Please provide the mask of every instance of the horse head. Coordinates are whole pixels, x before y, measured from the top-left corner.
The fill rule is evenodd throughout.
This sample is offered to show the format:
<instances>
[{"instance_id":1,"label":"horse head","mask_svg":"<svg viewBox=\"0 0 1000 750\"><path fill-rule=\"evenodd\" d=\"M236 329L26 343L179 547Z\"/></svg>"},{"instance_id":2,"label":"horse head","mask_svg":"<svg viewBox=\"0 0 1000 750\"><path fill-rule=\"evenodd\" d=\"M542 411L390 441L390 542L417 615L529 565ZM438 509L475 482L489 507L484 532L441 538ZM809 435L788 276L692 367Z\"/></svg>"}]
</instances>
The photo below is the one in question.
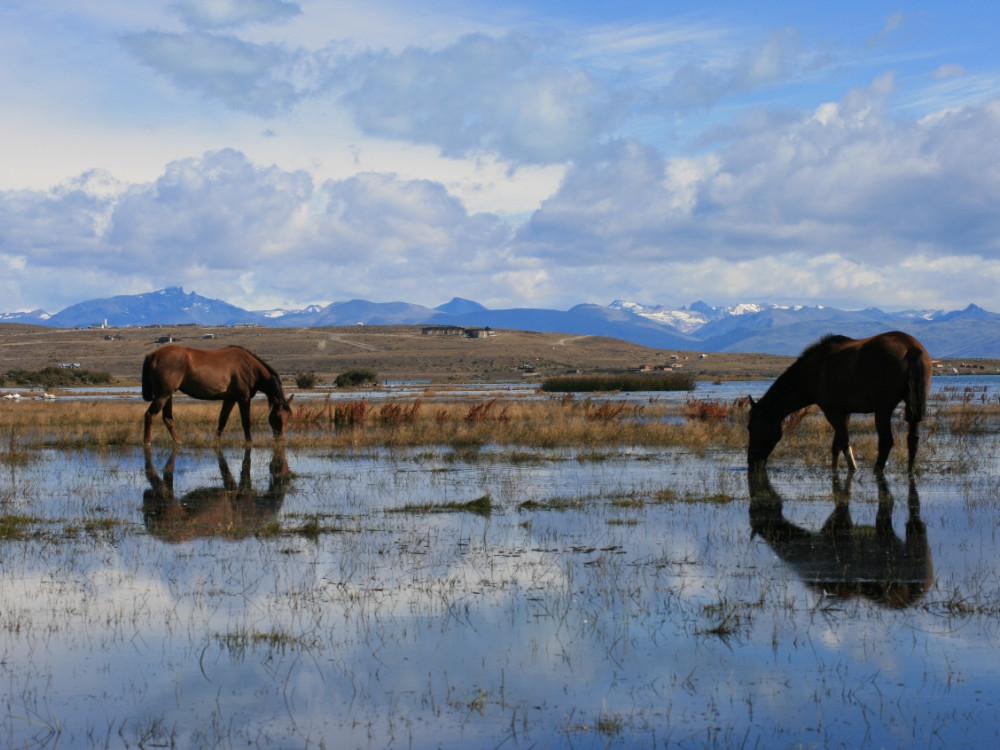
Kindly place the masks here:
<instances>
[{"instance_id":1,"label":"horse head","mask_svg":"<svg viewBox=\"0 0 1000 750\"><path fill-rule=\"evenodd\" d=\"M748 423L749 438L747 454L748 468L762 468L782 436L782 420L766 413L761 404L748 397L750 408Z\"/></svg>"},{"instance_id":2,"label":"horse head","mask_svg":"<svg viewBox=\"0 0 1000 750\"><path fill-rule=\"evenodd\" d=\"M270 411L268 417L268 422L271 427L275 438L280 438L284 437L287 426L292 419L292 412L290 404L294 398L294 394L286 399L272 399Z\"/></svg>"}]
</instances>

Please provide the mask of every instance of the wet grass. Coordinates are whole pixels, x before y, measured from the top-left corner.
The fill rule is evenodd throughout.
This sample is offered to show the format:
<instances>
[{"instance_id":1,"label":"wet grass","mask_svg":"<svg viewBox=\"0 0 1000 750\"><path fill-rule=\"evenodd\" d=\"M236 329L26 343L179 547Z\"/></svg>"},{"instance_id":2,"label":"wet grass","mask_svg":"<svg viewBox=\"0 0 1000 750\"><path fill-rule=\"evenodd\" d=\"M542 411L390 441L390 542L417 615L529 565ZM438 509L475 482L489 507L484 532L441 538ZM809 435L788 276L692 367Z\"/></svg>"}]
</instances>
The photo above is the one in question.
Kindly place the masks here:
<instances>
[{"instance_id":1,"label":"wet grass","mask_svg":"<svg viewBox=\"0 0 1000 750\"><path fill-rule=\"evenodd\" d=\"M28 515L15 515L0 515L0 540L23 540L34 537L37 533L33 528L42 520L36 517Z\"/></svg>"},{"instance_id":2,"label":"wet grass","mask_svg":"<svg viewBox=\"0 0 1000 750\"><path fill-rule=\"evenodd\" d=\"M320 642L318 638L277 631L263 631L252 629L239 629L234 631L214 634L213 639L230 653L238 657L243 658L259 649L265 651L275 650L281 653L293 649L309 650L318 646Z\"/></svg>"},{"instance_id":3,"label":"wet grass","mask_svg":"<svg viewBox=\"0 0 1000 750\"><path fill-rule=\"evenodd\" d=\"M679 447L701 456L710 451L745 451L747 404L742 398L728 403L689 398L682 404L620 400L580 399L569 394L559 398L528 400L505 400L497 398L428 401L422 398L371 403L365 400L296 402L293 421L285 440L288 449L358 450L370 447L412 448L449 446L459 455L491 446L508 447L512 461L533 462L546 449L572 449L592 461L603 452L611 456L627 447ZM0 410L0 465L31 460L34 448L83 449L129 448L139 444L144 404L110 401L29 402ZM1000 403L981 393L959 391L937 395L922 426L921 453L932 456L937 448L952 454L952 442L1000 435ZM830 427L817 409L808 409L791 416L773 458L779 462L790 455L813 466L829 463ZM175 406L175 419L185 447L213 447L219 404L182 399ZM862 460L877 453L877 441L872 418L860 414L851 421L852 444ZM264 405L256 402L252 411L255 442L261 445L271 442ZM224 444L242 443L238 420L233 419L223 436ZM154 444L170 444L165 431L158 421L154 428ZM897 446L891 461L902 466L904 448ZM895 426L897 437L906 431L899 410Z\"/></svg>"},{"instance_id":4,"label":"wet grass","mask_svg":"<svg viewBox=\"0 0 1000 750\"><path fill-rule=\"evenodd\" d=\"M393 509L388 512L401 513L423 514L438 513L471 513L476 515L489 517L493 510L493 501L491 495L487 494L478 498L463 502L459 501L444 503L409 504Z\"/></svg>"}]
</instances>

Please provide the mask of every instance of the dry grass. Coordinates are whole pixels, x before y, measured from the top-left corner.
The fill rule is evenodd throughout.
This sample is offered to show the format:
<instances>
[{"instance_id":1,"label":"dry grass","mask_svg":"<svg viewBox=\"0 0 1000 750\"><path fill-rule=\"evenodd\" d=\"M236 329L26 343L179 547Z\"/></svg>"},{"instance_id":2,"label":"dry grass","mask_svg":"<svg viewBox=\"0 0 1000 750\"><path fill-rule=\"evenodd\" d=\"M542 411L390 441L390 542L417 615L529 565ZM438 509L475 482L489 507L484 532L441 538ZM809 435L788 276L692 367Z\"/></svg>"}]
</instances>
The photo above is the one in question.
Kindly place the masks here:
<instances>
[{"instance_id":1,"label":"dry grass","mask_svg":"<svg viewBox=\"0 0 1000 750\"><path fill-rule=\"evenodd\" d=\"M742 400L726 403L688 401L679 405L559 396L543 400L449 397L438 389L433 398L388 400L306 401L293 403L294 418L285 441L289 448L353 449L375 446L403 447L442 446L471 449L487 445L536 449L575 448L583 450L631 447L680 447L699 454L709 450L745 451L747 406ZM125 400L30 402L0 406L0 463L10 464L25 459L38 447L131 447L141 444L144 403ZM921 428L921 456L932 456L952 442L1000 432L1000 404L963 399L949 399L933 404ZM775 461L794 459L816 467L829 463L832 430L818 409L805 409L786 420L783 437L772 456ZM185 446L214 445L220 404L178 397L174 406L175 423ZM850 422L852 444L862 464L873 460L878 448L872 417L858 414ZM252 408L254 442L266 446L271 440L266 404L258 398ZM905 461L905 425L898 410L895 427L897 445L890 460L897 463ZM227 443L242 443L238 415L233 415L222 439ZM167 444L170 438L158 418L153 433L154 443Z\"/></svg>"},{"instance_id":2,"label":"dry grass","mask_svg":"<svg viewBox=\"0 0 1000 750\"><path fill-rule=\"evenodd\" d=\"M435 401L431 406L419 399L402 401L370 402L364 400L309 402L294 405L294 420L285 439L288 447L343 447L445 445L471 447L490 444L510 446L557 447L655 446L684 445L699 451L711 446L736 447L743 445L745 428L739 420L721 421L685 420L665 406L596 400L503 401L491 398L482 400ZM144 403L112 401L89 401L31 402L0 410L0 434L16 435L17 446L96 447L135 446L141 442ZM177 430L186 445L207 445L213 443L220 404L183 399L173 405ZM266 443L271 440L264 402L255 402L252 409L254 442ZM237 416L233 415L223 437L226 442L242 442ZM159 418L154 425L153 441L160 444L170 440Z\"/></svg>"},{"instance_id":3,"label":"dry grass","mask_svg":"<svg viewBox=\"0 0 1000 750\"><path fill-rule=\"evenodd\" d=\"M181 326L103 330L70 330L0 323L0 372L15 369L39 370L65 362L79 362L83 368L107 371L122 383L138 383L143 357L157 347L157 338L169 336L182 345L198 348L215 348L228 345L242 345L268 361L292 384L297 373L314 374L319 384L332 384L337 375L358 367L373 370L380 380L431 380L438 383L522 379L526 374L524 364L530 364L532 381L577 370L587 373L620 373L632 368L673 363L695 378L772 378L789 365L793 358L771 355L718 353L702 359L697 352L653 349L606 337L498 330L496 336L478 340L422 335L420 326L362 326L315 328L241 328Z\"/></svg>"}]
</instances>

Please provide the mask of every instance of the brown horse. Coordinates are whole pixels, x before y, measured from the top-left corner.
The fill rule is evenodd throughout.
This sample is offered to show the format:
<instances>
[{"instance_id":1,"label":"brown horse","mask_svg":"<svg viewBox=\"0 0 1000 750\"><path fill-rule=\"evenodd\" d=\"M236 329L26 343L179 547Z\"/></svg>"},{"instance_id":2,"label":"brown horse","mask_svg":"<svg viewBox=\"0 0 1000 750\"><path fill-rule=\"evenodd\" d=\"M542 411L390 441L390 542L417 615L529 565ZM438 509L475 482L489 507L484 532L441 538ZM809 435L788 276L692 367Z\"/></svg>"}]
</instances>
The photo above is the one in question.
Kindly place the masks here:
<instances>
[{"instance_id":1,"label":"brown horse","mask_svg":"<svg viewBox=\"0 0 1000 750\"><path fill-rule=\"evenodd\" d=\"M144 429L144 444L151 444L152 419L162 411L163 421L175 442L179 442L172 414L172 395L177 390L198 399L223 401L218 424L217 437L221 435L234 405L238 404L246 442L251 442L250 402L259 390L266 395L270 404L269 423L276 438L283 436L291 414L291 398L285 399L279 375L273 368L245 349L235 346L214 350L199 350L169 344L145 356L142 372L142 393L144 400L151 402L145 414Z\"/></svg>"},{"instance_id":2,"label":"brown horse","mask_svg":"<svg viewBox=\"0 0 1000 750\"><path fill-rule=\"evenodd\" d=\"M919 440L919 424L925 413L931 375L931 360L926 350L913 336L895 331L860 340L834 335L826 336L808 348L771 386L759 401L750 400L748 462L751 468L763 465L782 436L782 420L791 413L812 404L818 405L833 428L832 463L836 471L839 453L843 453L852 472L857 466L848 437L848 420L851 413L874 413L878 439L878 455L875 464L876 472L882 473L893 446L892 413L901 400L905 403L905 418L908 424L908 471L912 473Z\"/></svg>"},{"instance_id":3,"label":"brown horse","mask_svg":"<svg viewBox=\"0 0 1000 750\"><path fill-rule=\"evenodd\" d=\"M750 508L749 512L752 535L761 536L781 559L793 568L809 587L825 595L841 598L862 597L891 608L905 608L918 602L931 586L934 578L932 558L926 528L920 517L919 499L913 478L909 482L908 501L909 515L905 528L905 539L900 539L893 529L892 520L894 499L883 476L878 477L878 506L874 526L854 524L849 511L852 476L844 487L835 474L833 479L834 509L820 529L813 531L792 523L784 517L782 498L771 486L764 468L749 471Z\"/></svg>"}]
</instances>

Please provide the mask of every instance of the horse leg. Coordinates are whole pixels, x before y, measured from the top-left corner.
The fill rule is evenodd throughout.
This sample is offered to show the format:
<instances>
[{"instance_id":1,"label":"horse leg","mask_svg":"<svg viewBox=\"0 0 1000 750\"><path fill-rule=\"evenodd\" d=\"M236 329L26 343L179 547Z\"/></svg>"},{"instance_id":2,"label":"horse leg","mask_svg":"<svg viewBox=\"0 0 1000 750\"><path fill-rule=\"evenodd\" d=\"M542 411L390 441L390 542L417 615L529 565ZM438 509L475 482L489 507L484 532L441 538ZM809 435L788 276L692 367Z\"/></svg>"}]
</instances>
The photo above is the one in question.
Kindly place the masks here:
<instances>
[{"instance_id":1,"label":"horse leg","mask_svg":"<svg viewBox=\"0 0 1000 750\"><path fill-rule=\"evenodd\" d=\"M224 429L227 423L235 401L226 398L223 402L219 418L217 430L217 438L221 438Z\"/></svg>"},{"instance_id":2,"label":"horse leg","mask_svg":"<svg viewBox=\"0 0 1000 750\"><path fill-rule=\"evenodd\" d=\"M162 417L163 421L175 442L179 442L175 431L172 416L172 396L168 395L166 396L158 396L153 399L146 411L144 419L144 445L151 445L152 423L156 415L162 413Z\"/></svg>"},{"instance_id":3,"label":"horse leg","mask_svg":"<svg viewBox=\"0 0 1000 750\"><path fill-rule=\"evenodd\" d=\"M840 453L843 453L848 465L849 472L856 472L857 466L852 447L850 446L848 428L848 415L844 414L831 415L827 413L827 418L834 429L834 436L832 444L832 468L836 472Z\"/></svg>"},{"instance_id":4,"label":"horse leg","mask_svg":"<svg viewBox=\"0 0 1000 750\"><path fill-rule=\"evenodd\" d=\"M148 447L151 443L152 422L154 418L162 409L164 399L158 397L153 399L145 413L144 420L144 444Z\"/></svg>"},{"instance_id":5,"label":"horse leg","mask_svg":"<svg viewBox=\"0 0 1000 750\"><path fill-rule=\"evenodd\" d=\"M168 396L163 406L162 415L162 420L166 426L174 442L179 443L180 441L177 433L175 429L174 419L172 413L172 395Z\"/></svg>"},{"instance_id":6,"label":"horse leg","mask_svg":"<svg viewBox=\"0 0 1000 750\"><path fill-rule=\"evenodd\" d=\"M915 462L919 440L919 420L915 419L908 420L907 446L908 450L908 474L912 475L914 470Z\"/></svg>"},{"instance_id":7,"label":"horse leg","mask_svg":"<svg viewBox=\"0 0 1000 750\"><path fill-rule=\"evenodd\" d=\"M875 416L875 423L878 436L878 456L875 465L875 471L879 474L883 473L889 456L893 447L894 441L892 431L892 411L887 412L878 412Z\"/></svg>"},{"instance_id":8,"label":"horse leg","mask_svg":"<svg viewBox=\"0 0 1000 750\"><path fill-rule=\"evenodd\" d=\"M245 437L245 443L252 443L251 430L250 401L251 400L247 399L239 402L240 415Z\"/></svg>"}]
</instances>

